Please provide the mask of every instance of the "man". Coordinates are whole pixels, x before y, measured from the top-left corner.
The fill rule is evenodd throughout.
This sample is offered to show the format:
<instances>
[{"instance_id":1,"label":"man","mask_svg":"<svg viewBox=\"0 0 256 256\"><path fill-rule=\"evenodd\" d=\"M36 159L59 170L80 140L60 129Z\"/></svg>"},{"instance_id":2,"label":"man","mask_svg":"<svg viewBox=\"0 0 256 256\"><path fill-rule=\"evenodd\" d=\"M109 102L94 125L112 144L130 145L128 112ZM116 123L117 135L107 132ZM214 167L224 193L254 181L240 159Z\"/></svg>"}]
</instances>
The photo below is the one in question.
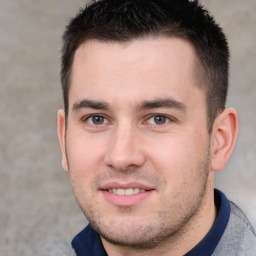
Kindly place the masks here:
<instances>
[{"instance_id":1,"label":"man","mask_svg":"<svg viewBox=\"0 0 256 256\"><path fill-rule=\"evenodd\" d=\"M233 150L238 132L237 113L233 108L225 108L228 87L229 51L225 35L209 14L196 1L180 0L103 0L95 2L83 10L70 22L63 36L62 64L61 77L64 99L64 110L58 111L58 134L62 151L62 166L69 174L74 193L78 203L90 224L73 239L72 246L76 255L141 255L256 255L256 238L255 231L241 210L227 199L223 193L214 189L214 173L224 168Z\"/></svg>"}]
</instances>

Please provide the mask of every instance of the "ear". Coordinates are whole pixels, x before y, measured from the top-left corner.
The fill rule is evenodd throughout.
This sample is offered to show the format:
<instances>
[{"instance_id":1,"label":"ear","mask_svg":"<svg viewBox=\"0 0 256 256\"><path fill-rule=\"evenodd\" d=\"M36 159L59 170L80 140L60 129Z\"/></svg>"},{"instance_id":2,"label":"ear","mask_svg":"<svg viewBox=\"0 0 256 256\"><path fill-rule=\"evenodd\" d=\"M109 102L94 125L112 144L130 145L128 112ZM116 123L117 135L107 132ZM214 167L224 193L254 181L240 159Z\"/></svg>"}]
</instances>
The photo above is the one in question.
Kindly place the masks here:
<instances>
[{"instance_id":1,"label":"ear","mask_svg":"<svg viewBox=\"0 0 256 256\"><path fill-rule=\"evenodd\" d=\"M61 149L62 155L62 168L66 171L68 171L67 157L66 154L66 136L65 119L65 113L63 109L60 109L58 112L57 117L58 115L57 132Z\"/></svg>"},{"instance_id":2,"label":"ear","mask_svg":"<svg viewBox=\"0 0 256 256\"><path fill-rule=\"evenodd\" d=\"M228 108L223 111L216 119L213 125L212 136L212 146L211 150L212 154L211 169L217 171L223 169L227 163L233 151L236 142L238 131L238 119L237 112L232 108Z\"/></svg>"}]
</instances>

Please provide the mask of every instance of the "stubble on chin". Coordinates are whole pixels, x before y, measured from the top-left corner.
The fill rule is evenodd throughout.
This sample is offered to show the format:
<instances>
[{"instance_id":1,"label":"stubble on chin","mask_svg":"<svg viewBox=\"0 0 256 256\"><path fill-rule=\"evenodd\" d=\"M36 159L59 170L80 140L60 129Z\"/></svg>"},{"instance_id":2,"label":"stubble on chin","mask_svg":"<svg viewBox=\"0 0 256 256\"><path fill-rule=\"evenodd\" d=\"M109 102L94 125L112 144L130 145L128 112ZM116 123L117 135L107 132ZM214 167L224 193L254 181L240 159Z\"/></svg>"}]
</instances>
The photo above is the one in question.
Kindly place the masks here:
<instances>
[{"instance_id":1,"label":"stubble on chin","mask_svg":"<svg viewBox=\"0 0 256 256\"><path fill-rule=\"evenodd\" d=\"M111 244L138 251L143 250L143 251L157 248L168 241L170 245L175 246L175 242L182 234L187 232L187 224L192 218L196 219L204 198L205 192L207 188L207 184L209 173L209 151L207 157L198 165L197 174L192 183L190 182L188 186L192 186L187 190L197 189L197 193L190 195L185 199L177 192L177 199L181 196L180 205L175 205L168 208L168 204L172 200L166 200L162 203L167 205L167 210L156 212L154 219L147 223L135 216L136 212L133 207L117 207L118 212L122 218L118 219L114 219L110 217L106 218L102 209L100 203L87 196L83 196L85 192L82 186L78 187L79 181L76 176L71 174L70 178L76 199L81 209L87 218L92 227L100 236L104 240ZM113 176L119 175L112 172L106 175L100 175L95 178L90 190L94 192L99 183ZM141 173L139 179L145 178L150 182L161 182L160 178L154 175L150 176Z\"/></svg>"}]
</instances>

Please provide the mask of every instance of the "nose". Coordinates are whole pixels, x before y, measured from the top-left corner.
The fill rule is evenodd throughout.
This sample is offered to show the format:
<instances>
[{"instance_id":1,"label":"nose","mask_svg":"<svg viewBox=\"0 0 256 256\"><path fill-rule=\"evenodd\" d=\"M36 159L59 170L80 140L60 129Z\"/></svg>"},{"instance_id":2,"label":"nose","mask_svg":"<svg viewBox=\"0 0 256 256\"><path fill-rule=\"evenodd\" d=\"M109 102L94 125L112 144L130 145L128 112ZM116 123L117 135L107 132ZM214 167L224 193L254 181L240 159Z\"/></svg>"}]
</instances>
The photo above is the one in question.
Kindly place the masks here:
<instances>
[{"instance_id":1,"label":"nose","mask_svg":"<svg viewBox=\"0 0 256 256\"><path fill-rule=\"evenodd\" d=\"M123 171L134 170L144 165L146 160L145 155L143 151L143 146L140 139L140 134L133 129L122 128L118 128L113 132L109 146L104 159L105 164L119 171Z\"/></svg>"}]
</instances>

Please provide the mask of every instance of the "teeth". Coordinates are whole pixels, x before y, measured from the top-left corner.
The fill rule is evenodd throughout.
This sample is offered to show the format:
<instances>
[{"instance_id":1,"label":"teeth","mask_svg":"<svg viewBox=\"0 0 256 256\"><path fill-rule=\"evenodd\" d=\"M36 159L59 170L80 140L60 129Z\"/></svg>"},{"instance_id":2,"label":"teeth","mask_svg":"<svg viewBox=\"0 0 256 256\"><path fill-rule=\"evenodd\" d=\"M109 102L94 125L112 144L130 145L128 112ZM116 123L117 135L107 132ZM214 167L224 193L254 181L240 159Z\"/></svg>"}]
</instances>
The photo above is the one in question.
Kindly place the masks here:
<instances>
[{"instance_id":1,"label":"teeth","mask_svg":"<svg viewBox=\"0 0 256 256\"><path fill-rule=\"evenodd\" d=\"M123 189L119 188L114 188L112 189L108 189L108 192L113 193L119 195L131 195L141 193L146 191L144 189L134 188Z\"/></svg>"}]
</instances>

